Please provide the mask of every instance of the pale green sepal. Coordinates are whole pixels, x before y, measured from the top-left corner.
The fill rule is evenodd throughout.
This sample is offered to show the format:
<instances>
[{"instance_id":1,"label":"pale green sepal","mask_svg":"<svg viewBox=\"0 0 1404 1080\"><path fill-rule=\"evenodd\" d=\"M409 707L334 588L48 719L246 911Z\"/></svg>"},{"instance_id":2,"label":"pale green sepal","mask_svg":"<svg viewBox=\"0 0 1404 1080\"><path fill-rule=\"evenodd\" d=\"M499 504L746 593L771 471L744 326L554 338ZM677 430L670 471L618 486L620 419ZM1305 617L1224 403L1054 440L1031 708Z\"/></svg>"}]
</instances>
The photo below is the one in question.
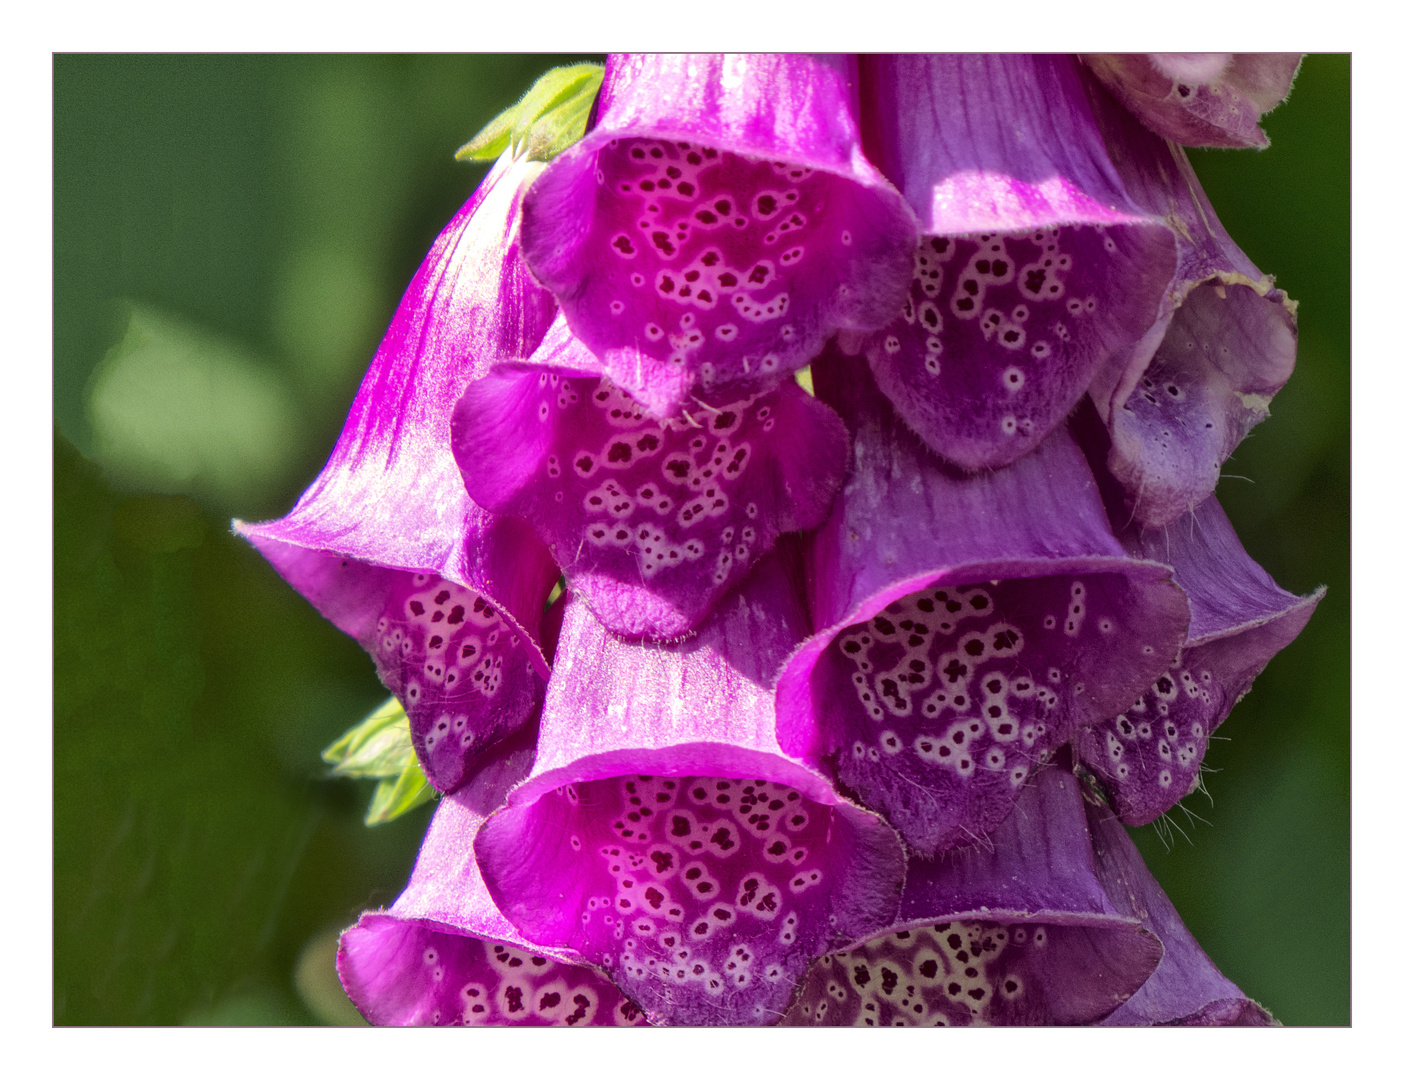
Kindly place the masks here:
<instances>
[{"instance_id":1,"label":"pale green sepal","mask_svg":"<svg viewBox=\"0 0 1404 1080\"><path fill-rule=\"evenodd\" d=\"M434 798L436 793L422 772L413 748L407 716L400 701L391 697L322 752L323 759L333 766L332 775L350 778L366 778L379 780L365 817L365 825L372 826L390 821Z\"/></svg>"},{"instance_id":2,"label":"pale green sepal","mask_svg":"<svg viewBox=\"0 0 1404 1080\"><path fill-rule=\"evenodd\" d=\"M510 148L513 157L542 162L548 162L582 137L596 96L602 82L603 68L598 64L583 63L552 69L541 76L521 100L498 115L470 141L458 150L455 156L458 161L492 161Z\"/></svg>"},{"instance_id":3,"label":"pale green sepal","mask_svg":"<svg viewBox=\"0 0 1404 1080\"><path fill-rule=\"evenodd\" d=\"M364 819L366 826L373 826L390 821L435 798L437 793L428 782L418 764L414 762L394 779L382 779L377 786Z\"/></svg>"},{"instance_id":4,"label":"pale green sepal","mask_svg":"<svg viewBox=\"0 0 1404 1080\"><path fill-rule=\"evenodd\" d=\"M322 752L323 760L333 765L332 775L354 778L381 778L397 776L416 761L405 711L396 698L391 697Z\"/></svg>"}]
</instances>

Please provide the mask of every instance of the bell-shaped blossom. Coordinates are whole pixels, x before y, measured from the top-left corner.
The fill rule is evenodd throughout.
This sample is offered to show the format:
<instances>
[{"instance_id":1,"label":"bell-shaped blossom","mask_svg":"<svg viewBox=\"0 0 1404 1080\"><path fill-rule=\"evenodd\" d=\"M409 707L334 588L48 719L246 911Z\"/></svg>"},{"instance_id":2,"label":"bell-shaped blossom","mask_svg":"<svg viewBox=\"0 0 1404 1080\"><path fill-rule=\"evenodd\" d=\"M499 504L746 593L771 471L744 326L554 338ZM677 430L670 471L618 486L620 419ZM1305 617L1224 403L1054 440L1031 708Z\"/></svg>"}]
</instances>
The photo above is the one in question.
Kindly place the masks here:
<instances>
[{"instance_id":1,"label":"bell-shaped blossom","mask_svg":"<svg viewBox=\"0 0 1404 1080\"><path fill-rule=\"evenodd\" d=\"M483 825L475 845L481 872L496 905L524 938L601 968L656 1024L769 1024L779 1018L814 960L893 921L906 861L897 835L879 817L844 800L821 775L784 755L775 740L772 683L781 662L806 630L803 601L779 551L761 562L741 589L723 602L695 638L673 645L630 644L609 633L582 602L570 601L544 709L537 757L531 775Z\"/></svg>"},{"instance_id":2,"label":"bell-shaped blossom","mask_svg":"<svg viewBox=\"0 0 1404 1080\"><path fill-rule=\"evenodd\" d=\"M521 779L531 765L532 743L525 730L495 747L490 760L475 777L441 802L422 846L409 885L388 911L367 912L340 938L337 969L351 999L372 1024L400 1026L547 1026L629 1025L642 1023L642 1013L605 976L552 950L526 942L496 909L487 893L473 855L472 844L485 815L501 803L507 787Z\"/></svg>"},{"instance_id":3,"label":"bell-shaped blossom","mask_svg":"<svg viewBox=\"0 0 1404 1080\"><path fill-rule=\"evenodd\" d=\"M814 764L827 763L866 806L882 812L916 850L928 854L981 839L1004 819L1033 771L1082 726L1122 712L1178 655L1190 619L1187 600L1163 563L1129 556L1110 529L1091 468L1065 427L1056 430L1015 466L968 477L948 471L888 408L863 361L830 351L813 364L815 392L838 409L854 439L854 467L829 519L814 539L808 575L816 633L789 659L777 687L778 738L785 751Z\"/></svg>"},{"instance_id":4,"label":"bell-shaped blossom","mask_svg":"<svg viewBox=\"0 0 1404 1080\"><path fill-rule=\"evenodd\" d=\"M1135 201L1174 225L1178 257L1174 277L1162 297L1157 321L1141 339L1125 347L1103 367L1091 386L1091 396L1112 437L1109 466L1125 488L1136 520L1150 527L1166 526L1214 492L1221 466L1249 430L1268 415L1269 402L1294 370L1297 342L1296 306L1233 242L1216 216L1182 149L1149 133L1089 79L1089 93L1113 163Z\"/></svg>"},{"instance_id":5,"label":"bell-shaped blossom","mask_svg":"<svg viewBox=\"0 0 1404 1080\"><path fill-rule=\"evenodd\" d=\"M720 408L705 407L675 419L656 420L603 372L599 362L559 319L529 363L503 364L467 388L454 417L454 449L469 494L483 508L529 520L561 567L571 587L610 630L633 637L674 638L694 630L721 597L735 587L784 532L814 527L823 520L842 479L848 442L839 418L789 379L767 391Z\"/></svg>"},{"instance_id":6,"label":"bell-shaped blossom","mask_svg":"<svg viewBox=\"0 0 1404 1080\"><path fill-rule=\"evenodd\" d=\"M802 367L836 329L870 330L885 324L902 305L917 236L911 212L898 194L865 159L859 145L855 59L848 56L670 54L610 56L597 105L598 126L552 164L523 203L523 250L535 276L555 293L575 335L600 358L606 374L656 417L676 416L696 396L718 405L767 389L786 373Z\"/></svg>"},{"instance_id":7,"label":"bell-shaped blossom","mask_svg":"<svg viewBox=\"0 0 1404 1080\"><path fill-rule=\"evenodd\" d=\"M1100 1023L1109 1026L1266 1026L1276 1023L1268 1012L1221 973L1187 930L1167 896L1151 875L1133 841L1109 808L1089 803L1087 814L1099 879L1117 909L1140 919L1163 943L1165 954L1155 971L1129 1000Z\"/></svg>"},{"instance_id":8,"label":"bell-shaped blossom","mask_svg":"<svg viewBox=\"0 0 1404 1080\"><path fill-rule=\"evenodd\" d=\"M1237 148L1242 147L1265 148L1270 140L1258 125L1259 118L1285 100L1300 64L1301 54L1279 53L1155 53L1147 54L1086 54L1082 61L1147 128L1170 141L1187 146Z\"/></svg>"},{"instance_id":9,"label":"bell-shaped blossom","mask_svg":"<svg viewBox=\"0 0 1404 1080\"><path fill-rule=\"evenodd\" d=\"M915 209L922 237L903 307L885 327L866 339L865 350L879 385L904 420L941 456L968 471L1003 466L1026 454L1062 422L1109 357L1141 338L1154 323L1176 263L1173 230L1130 195L1110 161L1075 58L1049 55L901 55L863 58L864 146Z\"/></svg>"},{"instance_id":10,"label":"bell-shaped blossom","mask_svg":"<svg viewBox=\"0 0 1404 1080\"><path fill-rule=\"evenodd\" d=\"M1173 565L1175 582L1188 594L1191 618L1185 650L1170 668L1156 678L1127 710L1080 731L1076 744L1079 757L1107 784L1116 813L1130 825L1144 825L1162 814L1196 787L1209 738L1273 656L1296 638L1310 617L1325 590L1301 598L1283 590L1247 555L1217 500L1211 497L1164 530L1127 529L1122 538L1133 554Z\"/></svg>"},{"instance_id":11,"label":"bell-shaped blossom","mask_svg":"<svg viewBox=\"0 0 1404 1080\"><path fill-rule=\"evenodd\" d=\"M783 1023L788 1025L874 1026L1061 1025L1097 1022L1125 1004L1155 971L1163 953L1158 939L1143 926L1143 917L1117 910L1099 880L1078 781L1061 761L1042 769L1021 793L1016 810L990 835L988 846L974 846L911 863L895 924L867 941L821 959Z\"/></svg>"},{"instance_id":12,"label":"bell-shaped blossom","mask_svg":"<svg viewBox=\"0 0 1404 1080\"><path fill-rule=\"evenodd\" d=\"M429 781L446 792L461 783L484 748L524 724L539 703L548 668L537 641L541 611L557 574L550 555L524 523L485 512L468 499L450 448L451 410L470 380L496 359L527 355L538 345L555 314L554 300L532 280L521 258L515 224L524 188L540 170L540 164L503 158L436 241L407 291L365 377L328 465L287 516L274 522L235 525L292 585L338 627L357 639L374 658L380 677L406 707L416 750Z\"/></svg>"}]
</instances>

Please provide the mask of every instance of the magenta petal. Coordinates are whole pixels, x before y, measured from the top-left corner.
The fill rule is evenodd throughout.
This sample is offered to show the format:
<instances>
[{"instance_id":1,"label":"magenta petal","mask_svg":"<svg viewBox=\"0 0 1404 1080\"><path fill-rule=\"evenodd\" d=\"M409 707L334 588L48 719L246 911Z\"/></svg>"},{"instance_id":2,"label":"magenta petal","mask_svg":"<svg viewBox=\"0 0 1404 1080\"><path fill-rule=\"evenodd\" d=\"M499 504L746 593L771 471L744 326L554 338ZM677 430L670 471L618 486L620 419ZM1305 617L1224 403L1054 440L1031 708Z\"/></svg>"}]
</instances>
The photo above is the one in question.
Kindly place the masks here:
<instances>
[{"instance_id":1,"label":"magenta petal","mask_svg":"<svg viewBox=\"0 0 1404 1080\"><path fill-rule=\"evenodd\" d=\"M1109 809L1089 807L1088 814L1098 875L1117 909L1140 920L1162 940L1166 954L1154 973L1127 1003L1101 1022L1108 1026L1186 1025L1209 1026L1266 1026L1276 1023L1266 1009L1250 999L1218 970L1187 930L1164 891L1157 885L1127 832Z\"/></svg>"},{"instance_id":2,"label":"magenta petal","mask_svg":"<svg viewBox=\"0 0 1404 1080\"><path fill-rule=\"evenodd\" d=\"M821 776L783 755L775 741L771 679L805 628L802 602L778 555L759 564L747 584L722 604L693 640L668 646L626 643L614 637L577 601L570 604L543 715L539 754L531 776L485 824L475 845L484 878L497 905L525 937L600 966L658 1024L756 1024L776 1021L815 958L891 922L905 868L898 837L877 816L845 802Z\"/></svg>"},{"instance_id":3,"label":"magenta petal","mask_svg":"<svg viewBox=\"0 0 1404 1080\"><path fill-rule=\"evenodd\" d=\"M1323 589L1303 598L1284 591L1245 552L1217 500L1211 497L1166 529L1146 531L1127 539L1130 550L1174 566L1174 579L1189 596L1191 618L1186 648L1180 659L1156 679L1128 710L1080 731L1076 743L1079 756L1108 785L1116 812L1130 825L1143 825L1158 817L1196 787L1208 740L1273 656L1298 636L1321 598Z\"/></svg>"},{"instance_id":4,"label":"magenta petal","mask_svg":"<svg viewBox=\"0 0 1404 1080\"><path fill-rule=\"evenodd\" d=\"M508 783L520 778L531 762L531 746L519 738L511 754L500 754L474 780L440 802L408 886L388 912L368 912L342 936L336 965L349 995L366 1018L378 1025L579 1026L640 1023L643 1015L603 974L525 941L498 912L486 890L472 854L472 844L486 812L499 803Z\"/></svg>"},{"instance_id":5,"label":"magenta petal","mask_svg":"<svg viewBox=\"0 0 1404 1080\"><path fill-rule=\"evenodd\" d=\"M1214 492L1220 467L1251 428L1267 416L1269 403L1293 371L1297 345L1296 306L1232 241L1215 215L1182 149L1153 136L1094 86L1091 93L1114 164L1137 202L1176 226L1177 266L1154 327L1108 362L1091 386L1092 398L1113 439L1108 465L1124 487L1137 521L1152 527L1170 523Z\"/></svg>"},{"instance_id":6,"label":"magenta petal","mask_svg":"<svg viewBox=\"0 0 1404 1080\"><path fill-rule=\"evenodd\" d=\"M275 522L235 526L313 606L370 651L383 682L406 706L418 755L431 782L445 792L461 783L481 749L523 724L539 700L547 668L535 639L544 600L558 574L548 552L525 525L486 513L469 501L449 446L451 410L469 381L496 359L529 354L544 334L555 311L552 299L526 273L512 227L523 190L541 166L503 159L441 234L407 291L362 384L334 452L318 478L287 516Z\"/></svg>"},{"instance_id":7,"label":"magenta petal","mask_svg":"<svg viewBox=\"0 0 1404 1080\"><path fill-rule=\"evenodd\" d=\"M1023 790L1015 811L991 835L990 844L911 863L896 923L882 936L820 960L786 1019L786 1024L866 1026L948 1026L970 1024L1082 1024L1100 1019L1128 1000L1155 970L1163 950L1138 919L1118 912L1096 878L1091 843L1078 782L1063 765L1046 768Z\"/></svg>"},{"instance_id":8,"label":"magenta petal","mask_svg":"<svg viewBox=\"0 0 1404 1080\"><path fill-rule=\"evenodd\" d=\"M694 396L720 403L770 388L781 375L803 366L836 329L871 330L885 323L901 304L916 238L910 209L863 156L858 143L855 64L847 56L673 54L612 56L607 65L595 130L553 162L523 203L522 245L535 276L557 295L573 332L602 359L606 373L655 416L675 416Z\"/></svg>"},{"instance_id":9,"label":"magenta petal","mask_svg":"<svg viewBox=\"0 0 1404 1080\"><path fill-rule=\"evenodd\" d=\"M629 637L672 638L690 632L774 545L780 534L814 526L824 520L846 465L847 437L836 415L789 380L764 394L674 420L656 421L608 378L560 320L529 364L505 364L468 388L454 418L454 446L469 494L490 510L527 519L546 543L572 586L608 628Z\"/></svg>"},{"instance_id":10,"label":"magenta petal","mask_svg":"<svg viewBox=\"0 0 1404 1080\"><path fill-rule=\"evenodd\" d=\"M940 455L968 470L1003 466L1027 452L1066 416L1108 357L1140 339L1153 324L1174 266L1173 232L1128 195L1108 157L1073 57L998 55L900 56L863 58L865 146L914 207L924 236L902 313L867 341L866 353L880 386L903 418Z\"/></svg>"},{"instance_id":11,"label":"magenta petal","mask_svg":"<svg viewBox=\"0 0 1404 1080\"><path fill-rule=\"evenodd\" d=\"M856 467L814 543L810 576L816 633L790 659L777 686L777 725L782 748L812 764L827 763L864 804L885 814L915 849L926 854L979 840L1004 819L1032 771L1081 726L1121 711L1177 656L1189 619L1188 603L1163 563L1129 557L1107 524L1091 469L1065 429L1058 429L1032 453L1008 469L967 478L947 473L886 406L862 362L829 352L813 365L817 393L835 404L853 434Z\"/></svg>"},{"instance_id":12,"label":"magenta petal","mask_svg":"<svg viewBox=\"0 0 1404 1080\"><path fill-rule=\"evenodd\" d=\"M1287 96L1301 61L1301 54L1269 53L1201 54L1086 54L1084 63L1149 130L1173 142L1188 146L1266 148L1269 139L1257 124L1261 115L1270 111Z\"/></svg>"}]
</instances>

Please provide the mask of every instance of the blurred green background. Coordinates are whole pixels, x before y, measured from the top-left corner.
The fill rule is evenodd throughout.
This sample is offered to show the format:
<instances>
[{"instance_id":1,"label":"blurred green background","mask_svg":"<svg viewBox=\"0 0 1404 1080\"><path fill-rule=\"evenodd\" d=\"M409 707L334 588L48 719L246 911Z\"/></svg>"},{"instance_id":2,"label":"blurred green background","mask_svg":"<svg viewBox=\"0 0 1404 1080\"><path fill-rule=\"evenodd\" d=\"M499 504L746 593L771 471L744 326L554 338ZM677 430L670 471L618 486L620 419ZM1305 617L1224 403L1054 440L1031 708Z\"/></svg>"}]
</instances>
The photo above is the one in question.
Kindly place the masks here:
<instances>
[{"instance_id":1,"label":"blurred green background","mask_svg":"<svg viewBox=\"0 0 1404 1080\"><path fill-rule=\"evenodd\" d=\"M295 1024L357 1021L331 970L335 934L367 907L390 903L405 882L432 806L373 830L360 824L371 785L327 780L318 752L385 697L368 659L355 644L323 621L227 528L230 516L258 519L283 513L321 467L393 307L429 245L486 170L453 163L452 152L563 56L70 56L54 59L54 404L55 410L54 1019L57 1024ZM1192 151L1195 166L1225 224L1248 254L1302 304L1298 371L1228 466L1219 494L1250 552L1288 589L1331 588L1303 636L1269 667L1211 745L1208 786L1159 829L1138 829L1137 841L1190 927L1225 972L1287 1024L1349 1023L1349 57L1307 59L1289 102L1265 120L1274 145L1265 153Z\"/></svg>"}]
</instances>

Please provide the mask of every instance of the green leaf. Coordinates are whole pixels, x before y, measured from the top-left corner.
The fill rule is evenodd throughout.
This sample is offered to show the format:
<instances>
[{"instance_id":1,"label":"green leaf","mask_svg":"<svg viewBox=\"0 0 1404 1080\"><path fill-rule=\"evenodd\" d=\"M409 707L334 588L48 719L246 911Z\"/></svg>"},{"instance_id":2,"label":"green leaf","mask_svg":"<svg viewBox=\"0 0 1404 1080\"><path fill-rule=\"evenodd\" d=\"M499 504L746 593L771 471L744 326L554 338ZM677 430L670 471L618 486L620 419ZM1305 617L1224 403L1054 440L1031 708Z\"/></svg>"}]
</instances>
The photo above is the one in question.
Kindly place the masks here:
<instances>
[{"instance_id":1,"label":"green leaf","mask_svg":"<svg viewBox=\"0 0 1404 1080\"><path fill-rule=\"evenodd\" d=\"M582 63L553 69L541 76L519 102L502 112L455 154L458 161L492 161L510 148L515 157L527 156L528 160L547 162L583 137L590 112L602 81L603 69L599 64Z\"/></svg>"},{"instance_id":2,"label":"green leaf","mask_svg":"<svg viewBox=\"0 0 1404 1080\"><path fill-rule=\"evenodd\" d=\"M334 766L331 775L352 778L366 778L379 780L365 817L365 825L372 826L391 821L437 796L421 770L412 743L407 716L400 701L391 697L322 752L323 759Z\"/></svg>"},{"instance_id":3,"label":"green leaf","mask_svg":"<svg viewBox=\"0 0 1404 1080\"><path fill-rule=\"evenodd\" d=\"M436 792L429 784L416 761L395 779L382 779L377 786L364 820L367 826L375 826L392 820L436 797Z\"/></svg>"},{"instance_id":4,"label":"green leaf","mask_svg":"<svg viewBox=\"0 0 1404 1080\"><path fill-rule=\"evenodd\" d=\"M333 765L332 775L356 778L378 778L397 777L416 761L405 711L396 698L391 697L322 752L323 760Z\"/></svg>"}]
</instances>

